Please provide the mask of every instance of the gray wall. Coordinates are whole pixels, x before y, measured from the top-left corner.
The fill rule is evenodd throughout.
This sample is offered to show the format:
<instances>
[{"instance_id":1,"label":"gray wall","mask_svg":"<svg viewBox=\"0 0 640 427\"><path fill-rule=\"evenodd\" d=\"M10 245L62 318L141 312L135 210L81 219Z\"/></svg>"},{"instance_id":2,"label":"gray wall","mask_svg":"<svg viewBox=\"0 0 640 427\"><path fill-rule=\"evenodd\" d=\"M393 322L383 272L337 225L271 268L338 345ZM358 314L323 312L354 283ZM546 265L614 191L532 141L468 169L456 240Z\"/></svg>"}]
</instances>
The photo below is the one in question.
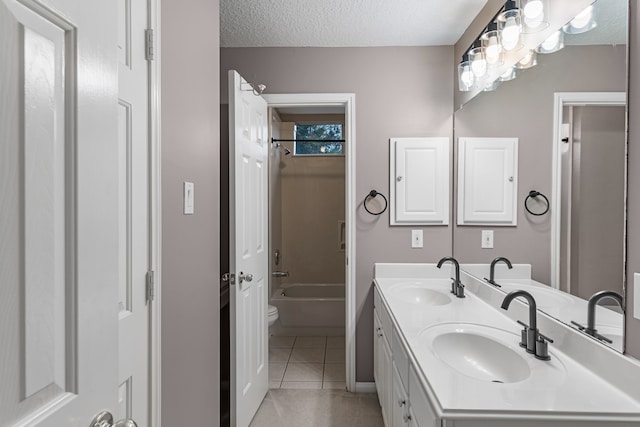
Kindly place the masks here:
<instances>
[{"instance_id":1,"label":"gray wall","mask_svg":"<svg viewBox=\"0 0 640 427\"><path fill-rule=\"evenodd\" d=\"M579 128L578 132L574 131L573 152L574 163L573 167L571 236L572 240L571 253L571 293L587 300L596 292L605 289L622 293L624 278L624 225L626 142L626 107L609 107L582 106L573 108L574 126Z\"/></svg>"},{"instance_id":2,"label":"gray wall","mask_svg":"<svg viewBox=\"0 0 640 427\"><path fill-rule=\"evenodd\" d=\"M636 1L630 1L630 33L629 60L630 68L629 72L628 125L628 161L630 166L628 170L628 178L627 248L626 327L626 353L640 359L640 320L633 318L633 300L634 296L633 281L633 272L640 272L640 190L640 144L640 83L637 79L640 75L640 7Z\"/></svg>"},{"instance_id":3,"label":"gray wall","mask_svg":"<svg viewBox=\"0 0 640 427\"><path fill-rule=\"evenodd\" d=\"M454 253L457 258L468 263L481 263L488 262L497 256L508 256L512 262L533 264L533 278L544 283L550 283L550 247L551 215L537 217L527 214L523 205L524 199L530 190L538 190L551 199L553 124L553 104L554 92L588 91L625 91L626 69L625 62L626 46L594 46L582 47L570 46L555 54L539 56L539 65L522 73L514 80L503 84L494 92L481 93L455 113L455 138L464 137L519 137L519 143L517 227L456 226L454 230ZM494 249L481 249L481 229L494 229ZM597 63L598 67L588 66Z\"/></svg>"},{"instance_id":4,"label":"gray wall","mask_svg":"<svg viewBox=\"0 0 640 427\"><path fill-rule=\"evenodd\" d=\"M216 425L219 418L219 239L220 196L219 191L219 0L190 0L179 2L162 0L161 72L162 108L162 230L163 235L162 264L162 418L164 426L195 426ZM182 181L195 182L195 215L182 215Z\"/></svg>"},{"instance_id":5,"label":"gray wall","mask_svg":"<svg viewBox=\"0 0 640 427\"><path fill-rule=\"evenodd\" d=\"M227 103L227 71L234 68L249 81L267 85L266 93L288 93L335 92L356 94L356 205L347 207L356 211L357 224L356 295L356 380L365 382L373 380L372 291L373 263L378 262L435 262L442 256L451 254L451 226L425 227L424 249L410 249L410 227L389 227L388 211L379 217L373 217L365 212L360 203L372 188L389 195L389 138L416 136L451 136L452 132L453 47L343 48L221 48L221 103Z\"/></svg>"}]
</instances>

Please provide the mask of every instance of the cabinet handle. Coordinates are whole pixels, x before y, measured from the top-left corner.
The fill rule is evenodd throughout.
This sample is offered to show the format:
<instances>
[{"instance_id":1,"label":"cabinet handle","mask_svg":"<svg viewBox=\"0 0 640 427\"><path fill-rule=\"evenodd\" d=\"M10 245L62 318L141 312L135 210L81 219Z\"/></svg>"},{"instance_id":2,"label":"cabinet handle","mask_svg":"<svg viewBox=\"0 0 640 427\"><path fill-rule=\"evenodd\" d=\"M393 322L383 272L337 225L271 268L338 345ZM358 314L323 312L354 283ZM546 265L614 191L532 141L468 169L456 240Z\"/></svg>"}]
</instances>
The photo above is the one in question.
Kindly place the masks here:
<instances>
[{"instance_id":1,"label":"cabinet handle","mask_svg":"<svg viewBox=\"0 0 640 427\"><path fill-rule=\"evenodd\" d=\"M380 333L379 332L378 337L382 337L383 335L384 334Z\"/></svg>"},{"instance_id":2,"label":"cabinet handle","mask_svg":"<svg viewBox=\"0 0 640 427\"><path fill-rule=\"evenodd\" d=\"M405 422L406 423L410 422L412 418L411 419L411 415L407 414L405 414L404 413L403 418Z\"/></svg>"},{"instance_id":3,"label":"cabinet handle","mask_svg":"<svg viewBox=\"0 0 640 427\"><path fill-rule=\"evenodd\" d=\"M399 400L398 398L398 403L400 407L404 406L406 402L406 400L401 398Z\"/></svg>"}]
</instances>

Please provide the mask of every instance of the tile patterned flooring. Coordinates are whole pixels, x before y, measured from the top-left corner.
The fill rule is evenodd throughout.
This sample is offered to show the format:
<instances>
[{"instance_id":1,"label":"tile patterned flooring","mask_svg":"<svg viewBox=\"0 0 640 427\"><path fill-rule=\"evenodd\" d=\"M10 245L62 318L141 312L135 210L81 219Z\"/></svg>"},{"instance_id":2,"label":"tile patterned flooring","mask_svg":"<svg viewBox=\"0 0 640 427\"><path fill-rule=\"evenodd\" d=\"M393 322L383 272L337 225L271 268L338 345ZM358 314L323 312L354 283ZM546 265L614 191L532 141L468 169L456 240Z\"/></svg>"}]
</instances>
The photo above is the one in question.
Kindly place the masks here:
<instances>
[{"instance_id":1,"label":"tile patterned flooring","mask_svg":"<svg viewBox=\"0 0 640 427\"><path fill-rule=\"evenodd\" d=\"M345 337L303 337L271 336L269 340L269 371L270 389L324 389L345 390Z\"/></svg>"},{"instance_id":2,"label":"tile patterned flooring","mask_svg":"<svg viewBox=\"0 0 640 427\"><path fill-rule=\"evenodd\" d=\"M384 427L380 408L376 393L351 393L340 390L310 390L288 389L270 389L249 427Z\"/></svg>"}]
</instances>

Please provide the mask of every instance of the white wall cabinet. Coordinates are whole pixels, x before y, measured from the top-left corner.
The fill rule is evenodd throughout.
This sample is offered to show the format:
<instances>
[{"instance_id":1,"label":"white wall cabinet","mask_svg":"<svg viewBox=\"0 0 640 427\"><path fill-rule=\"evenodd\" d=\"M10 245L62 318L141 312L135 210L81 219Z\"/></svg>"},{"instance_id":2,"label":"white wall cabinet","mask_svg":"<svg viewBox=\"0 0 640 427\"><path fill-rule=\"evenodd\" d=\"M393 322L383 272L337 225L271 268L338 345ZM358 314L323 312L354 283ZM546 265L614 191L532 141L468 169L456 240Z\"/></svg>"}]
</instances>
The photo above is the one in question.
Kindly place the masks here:
<instances>
[{"instance_id":1,"label":"white wall cabinet","mask_svg":"<svg viewBox=\"0 0 640 427\"><path fill-rule=\"evenodd\" d=\"M459 138L458 163L458 225L517 226L518 138Z\"/></svg>"},{"instance_id":2,"label":"white wall cabinet","mask_svg":"<svg viewBox=\"0 0 640 427\"><path fill-rule=\"evenodd\" d=\"M390 225L447 225L449 221L449 195L450 191L449 178L449 139L445 137L423 138L390 138Z\"/></svg>"}]
</instances>

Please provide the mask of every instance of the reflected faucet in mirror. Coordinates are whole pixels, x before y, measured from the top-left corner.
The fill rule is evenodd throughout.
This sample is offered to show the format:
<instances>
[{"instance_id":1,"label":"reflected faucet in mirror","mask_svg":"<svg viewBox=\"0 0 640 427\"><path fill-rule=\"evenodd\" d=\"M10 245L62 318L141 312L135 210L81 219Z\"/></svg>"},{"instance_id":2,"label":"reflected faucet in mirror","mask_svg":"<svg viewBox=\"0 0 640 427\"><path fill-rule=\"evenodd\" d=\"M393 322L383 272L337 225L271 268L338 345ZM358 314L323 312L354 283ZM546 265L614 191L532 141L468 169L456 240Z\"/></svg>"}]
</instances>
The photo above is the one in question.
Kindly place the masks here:
<instances>
[{"instance_id":1,"label":"reflected faucet in mirror","mask_svg":"<svg viewBox=\"0 0 640 427\"><path fill-rule=\"evenodd\" d=\"M587 325L586 327L572 320L571 323L576 326L581 331L600 340L611 344L612 340L598 333L596 326L596 307L599 301L603 299L610 298L615 300L624 312L623 298L621 295L613 291L606 291L600 291L593 294L589 300L587 310Z\"/></svg>"},{"instance_id":2,"label":"reflected faucet in mirror","mask_svg":"<svg viewBox=\"0 0 640 427\"><path fill-rule=\"evenodd\" d=\"M490 267L490 279L484 278L484 280L493 285L497 287L501 287L502 286L497 283L496 283L494 279L495 277L495 265L499 262L504 262L507 266L510 269L514 268L513 267L510 261L505 257L497 257L491 262Z\"/></svg>"},{"instance_id":3,"label":"reflected faucet in mirror","mask_svg":"<svg viewBox=\"0 0 640 427\"><path fill-rule=\"evenodd\" d=\"M526 351L535 355L535 357L541 360L551 360L548 351L548 342L554 341L539 333L537 326L537 309L534 297L528 292L521 290L513 291L506 295L501 305L502 309L507 310L512 301L516 298L522 297L527 300L529 307L529 325L522 322L518 321L524 328L521 334L521 339L520 346L526 348Z\"/></svg>"},{"instance_id":4,"label":"reflected faucet in mirror","mask_svg":"<svg viewBox=\"0 0 640 427\"><path fill-rule=\"evenodd\" d=\"M461 298L465 298L464 291L464 286L460 280L460 269L458 261L452 257L445 257L441 258L436 266L440 269L445 262L450 262L454 265L455 269L455 278L452 278L452 284L451 293L455 295L456 297Z\"/></svg>"}]
</instances>

